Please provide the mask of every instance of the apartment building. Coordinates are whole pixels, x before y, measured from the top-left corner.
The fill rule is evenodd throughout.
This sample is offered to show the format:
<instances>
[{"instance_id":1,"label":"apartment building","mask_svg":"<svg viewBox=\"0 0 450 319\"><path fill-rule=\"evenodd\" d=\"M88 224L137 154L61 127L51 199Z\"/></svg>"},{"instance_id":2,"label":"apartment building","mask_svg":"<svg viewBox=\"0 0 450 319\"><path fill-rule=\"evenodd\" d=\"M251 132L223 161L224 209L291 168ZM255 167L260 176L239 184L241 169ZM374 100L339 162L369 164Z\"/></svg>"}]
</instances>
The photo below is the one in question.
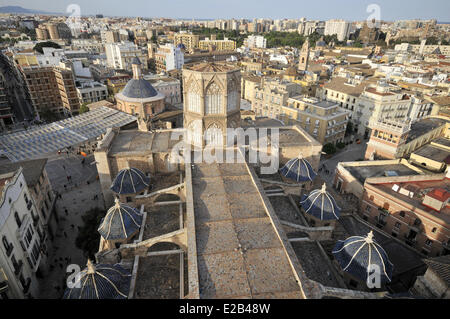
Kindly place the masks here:
<instances>
[{"instance_id":1,"label":"apartment building","mask_svg":"<svg viewBox=\"0 0 450 319\"><path fill-rule=\"evenodd\" d=\"M387 159L393 159L406 157L423 146L438 138L445 137L449 137L449 132L450 124L448 120L444 118L427 117L421 120L411 123L403 121L383 120L372 120L369 125L372 129L365 156L366 159L382 158Z\"/></svg>"},{"instance_id":2,"label":"apartment building","mask_svg":"<svg viewBox=\"0 0 450 319\"><path fill-rule=\"evenodd\" d=\"M40 116L44 112L49 111L64 116L68 114L77 114L79 110L80 104L75 85L75 81L72 70L59 67L50 67L26 66L20 68L26 83L32 105L36 113Z\"/></svg>"},{"instance_id":3,"label":"apartment building","mask_svg":"<svg viewBox=\"0 0 450 319\"><path fill-rule=\"evenodd\" d=\"M0 74L0 130L1 130L5 129L7 125L9 125L13 124L14 120L13 119L13 114L11 106L6 95L6 83L3 74Z\"/></svg>"},{"instance_id":4,"label":"apartment building","mask_svg":"<svg viewBox=\"0 0 450 319\"><path fill-rule=\"evenodd\" d=\"M179 44L183 44L186 50L190 51L199 47L199 43L200 39L199 35L196 35L188 33L184 33L180 32L181 33L176 33L174 36L174 43L177 47Z\"/></svg>"},{"instance_id":5,"label":"apartment building","mask_svg":"<svg viewBox=\"0 0 450 319\"><path fill-rule=\"evenodd\" d=\"M265 116L273 118L277 118L281 115L282 107L286 105L289 98L300 95L302 92L302 87L298 84L286 81L281 81L277 79L263 79L260 85L256 86L254 90L255 94L251 101L252 101L252 110L255 112L256 116Z\"/></svg>"},{"instance_id":6,"label":"apartment building","mask_svg":"<svg viewBox=\"0 0 450 319\"><path fill-rule=\"evenodd\" d=\"M351 29L350 31L351 26L350 22L348 22L344 20L329 20L325 22L325 28L324 35L331 35L336 34L339 41L343 41L349 37Z\"/></svg>"},{"instance_id":7,"label":"apartment building","mask_svg":"<svg viewBox=\"0 0 450 319\"><path fill-rule=\"evenodd\" d=\"M180 80L166 76L158 75L151 75L147 76L144 76L144 79L148 81L155 88L157 92L165 95L165 102L172 105L180 105L183 101L182 102L181 84Z\"/></svg>"},{"instance_id":8,"label":"apartment building","mask_svg":"<svg viewBox=\"0 0 450 319\"><path fill-rule=\"evenodd\" d=\"M39 286L37 279L45 270L47 259L47 249L44 243L44 233L39 218L38 211L35 205L34 200L28 188L22 167L16 170L7 170L2 166L0 177L0 236L2 240L0 247L0 299L19 298L19 299L37 297Z\"/></svg>"},{"instance_id":9,"label":"apartment building","mask_svg":"<svg viewBox=\"0 0 450 319\"><path fill-rule=\"evenodd\" d=\"M123 70L132 71L132 62L135 57L138 57L143 64L142 66L144 70L148 69L147 61L147 57L137 45L130 42L123 42L119 43L109 43L105 44L105 47L107 59L107 63L108 67L115 69L119 69Z\"/></svg>"},{"instance_id":10,"label":"apartment building","mask_svg":"<svg viewBox=\"0 0 450 319\"><path fill-rule=\"evenodd\" d=\"M102 100L106 100L108 96L108 91L107 86L95 81L90 81L86 82L82 82L76 87L78 98L82 104L87 103L88 104L98 102Z\"/></svg>"},{"instance_id":11,"label":"apartment building","mask_svg":"<svg viewBox=\"0 0 450 319\"><path fill-rule=\"evenodd\" d=\"M450 212L448 204L450 196L448 191L450 184L448 174L379 177L367 179L364 185L365 191L359 212L364 219L380 228L395 237L403 241L423 254L432 257L450 254Z\"/></svg>"},{"instance_id":12,"label":"apartment building","mask_svg":"<svg viewBox=\"0 0 450 319\"><path fill-rule=\"evenodd\" d=\"M249 48L266 48L267 44L267 39L264 38L264 36L252 35L251 35L244 41L244 45Z\"/></svg>"},{"instance_id":13,"label":"apartment building","mask_svg":"<svg viewBox=\"0 0 450 319\"><path fill-rule=\"evenodd\" d=\"M304 96L296 96L288 99L286 106L282 106L281 113L277 118L281 120L287 125L297 125L301 127L323 145L330 143L333 144L344 141L345 134L349 118L350 112L340 107L335 103Z\"/></svg>"},{"instance_id":14,"label":"apartment building","mask_svg":"<svg viewBox=\"0 0 450 319\"><path fill-rule=\"evenodd\" d=\"M207 38L204 40L200 40L199 43L199 47L201 50L218 51L234 51L236 48L236 42L227 38L224 38L224 40L215 40Z\"/></svg>"},{"instance_id":15,"label":"apartment building","mask_svg":"<svg viewBox=\"0 0 450 319\"><path fill-rule=\"evenodd\" d=\"M166 72L170 71L175 69L180 70L184 64L184 54L182 50L178 47L176 47L172 44L165 44L167 45L160 46L157 50L155 57L156 71L157 73Z\"/></svg>"}]
</instances>

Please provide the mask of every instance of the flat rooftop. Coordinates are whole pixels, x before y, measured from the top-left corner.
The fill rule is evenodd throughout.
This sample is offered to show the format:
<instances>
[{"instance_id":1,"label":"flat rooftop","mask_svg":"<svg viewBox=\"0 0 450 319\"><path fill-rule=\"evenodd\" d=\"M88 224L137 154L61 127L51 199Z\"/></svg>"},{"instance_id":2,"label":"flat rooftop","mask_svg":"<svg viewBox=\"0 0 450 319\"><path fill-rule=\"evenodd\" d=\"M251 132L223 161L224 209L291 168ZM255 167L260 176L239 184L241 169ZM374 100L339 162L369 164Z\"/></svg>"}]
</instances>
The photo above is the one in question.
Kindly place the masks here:
<instances>
[{"instance_id":1,"label":"flat rooftop","mask_svg":"<svg viewBox=\"0 0 450 319\"><path fill-rule=\"evenodd\" d=\"M113 156L117 155L124 156L128 156L132 154L142 154L162 152L166 152L168 151L181 140L172 140L172 135L170 131L153 133L147 132L143 132L136 130L128 130L126 131L120 131L116 136L112 142L108 155Z\"/></svg>"},{"instance_id":2,"label":"flat rooftop","mask_svg":"<svg viewBox=\"0 0 450 319\"><path fill-rule=\"evenodd\" d=\"M408 143L417 138L443 125L449 121L443 119L437 118L427 118L420 121L416 122L411 125L411 129L407 137L406 142L407 143Z\"/></svg>"},{"instance_id":3,"label":"flat rooftop","mask_svg":"<svg viewBox=\"0 0 450 319\"><path fill-rule=\"evenodd\" d=\"M445 162L445 163L449 162L450 151L448 151L442 148L428 144L422 147L413 153L414 154L439 162Z\"/></svg>"},{"instance_id":4,"label":"flat rooftop","mask_svg":"<svg viewBox=\"0 0 450 319\"><path fill-rule=\"evenodd\" d=\"M400 176L419 175L419 173L405 165L401 164L388 164L386 165L381 165L359 166L347 166L345 167L351 174L353 176L362 184L364 184L367 178L380 177L386 177L386 172L394 172L398 175L395 176Z\"/></svg>"},{"instance_id":5,"label":"flat rooftop","mask_svg":"<svg viewBox=\"0 0 450 319\"><path fill-rule=\"evenodd\" d=\"M278 232L272 224L261 197L260 193L247 169L246 164L198 164L193 169L193 194L196 228L197 252L200 298L302 298L302 294L284 247L278 236Z\"/></svg>"}]
</instances>

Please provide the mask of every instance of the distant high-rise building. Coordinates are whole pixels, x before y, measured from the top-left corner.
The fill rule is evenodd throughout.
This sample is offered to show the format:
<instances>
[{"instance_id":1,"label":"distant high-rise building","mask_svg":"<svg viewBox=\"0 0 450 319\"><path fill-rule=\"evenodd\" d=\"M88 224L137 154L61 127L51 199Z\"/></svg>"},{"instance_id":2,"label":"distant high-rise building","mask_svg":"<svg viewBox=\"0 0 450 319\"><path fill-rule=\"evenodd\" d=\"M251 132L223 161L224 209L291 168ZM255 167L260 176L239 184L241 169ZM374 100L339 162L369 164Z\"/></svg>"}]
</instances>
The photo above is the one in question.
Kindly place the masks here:
<instances>
[{"instance_id":1,"label":"distant high-rise building","mask_svg":"<svg viewBox=\"0 0 450 319\"><path fill-rule=\"evenodd\" d=\"M57 25L55 24L48 24L47 27L48 32L51 40L56 40L60 39L60 36Z\"/></svg>"},{"instance_id":2,"label":"distant high-rise building","mask_svg":"<svg viewBox=\"0 0 450 319\"><path fill-rule=\"evenodd\" d=\"M249 48L266 48L267 42L267 40L263 37L265 36L250 35L245 41L245 45Z\"/></svg>"},{"instance_id":3,"label":"distant high-rise building","mask_svg":"<svg viewBox=\"0 0 450 319\"><path fill-rule=\"evenodd\" d=\"M330 21L326 21L324 35L332 35L336 34L339 41L343 41L347 38L348 38L350 30L350 23L344 20L328 20Z\"/></svg>"},{"instance_id":4,"label":"distant high-rise building","mask_svg":"<svg viewBox=\"0 0 450 319\"><path fill-rule=\"evenodd\" d=\"M147 61L147 57L137 45L133 43L129 42L124 42L120 43L109 43L105 45L108 66L115 69L120 69L130 71L132 70L132 61L134 57L138 57L142 61L143 65L142 66L144 70L148 69L146 61Z\"/></svg>"},{"instance_id":5,"label":"distant high-rise building","mask_svg":"<svg viewBox=\"0 0 450 319\"><path fill-rule=\"evenodd\" d=\"M105 43L115 43L120 42L120 38L119 33L118 31L106 31L104 34L104 39Z\"/></svg>"}]
</instances>

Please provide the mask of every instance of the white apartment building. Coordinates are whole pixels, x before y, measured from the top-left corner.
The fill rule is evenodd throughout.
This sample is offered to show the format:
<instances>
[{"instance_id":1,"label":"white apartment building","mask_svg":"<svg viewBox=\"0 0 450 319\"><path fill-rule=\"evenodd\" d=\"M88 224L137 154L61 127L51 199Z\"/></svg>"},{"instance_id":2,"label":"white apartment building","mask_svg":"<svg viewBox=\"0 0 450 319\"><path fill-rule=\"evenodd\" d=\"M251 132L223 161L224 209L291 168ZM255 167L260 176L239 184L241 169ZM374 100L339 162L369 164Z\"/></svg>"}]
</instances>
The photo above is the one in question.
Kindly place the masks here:
<instances>
[{"instance_id":1,"label":"white apartment building","mask_svg":"<svg viewBox=\"0 0 450 319\"><path fill-rule=\"evenodd\" d=\"M155 55L155 59L156 69L158 73L170 71L176 69L181 69L184 64L184 54L182 50L178 47L173 44L167 44L159 47Z\"/></svg>"},{"instance_id":2,"label":"white apartment building","mask_svg":"<svg viewBox=\"0 0 450 319\"><path fill-rule=\"evenodd\" d=\"M252 35L245 40L245 46L249 48L266 48L267 44L267 39L264 38L264 36Z\"/></svg>"},{"instance_id":3,"label":"white apartment building","mask_svg":"<svg viewBox=\"0 0 450 319\"><path fill-rule=\"evenodd\" d=\"M82 82L76 88L79 99L81 103L86 103L88 104L98 102L102 100L106 100L108 96L108 91L107 86L95 81L88 81Z\"/></svg>"},{"instance_id":4,"label":"white apartment building","mask_svg":"<svg viewBox=\"0 0 450 319\"><path fill-rule=\"evenodd\" d=\"M400 122L410 122L408 115L410 111L411 102L411 98L400 90L394 89L384 82L380 82L375 86L367 86L359 98L359 103L360 109L363 109L364 116L361 121L366 128L366 132L370 122L376 122L380 120L386 120Z\"/></svg>"},{"instance_id":5,"label":"white apartment building","mask_svg":"<svg viewBox=\"0 0 450 319\"><path fill-rule=\"evenodd\" d=\"M42 273L47 261L46 252L46 248L44 244L45 239L34 200L27 186L22 167L17 170L0 174L0 192L0 235L2 242L0 245L0 299L37 297L39 289L39 285L37 281L37 274Z\"/></svg>"},{"instance_id":6,"label":"white apartment building","mask_svg":"<svg viewBox=\"0 0 450 319\"><path fill-rule=\"evenodd\" d=\"M182 104L181 82L177 79L165 76L159 75L150 75L148 76L144 76L144 79L150 82L157 92L165 95L165 102L176 106Z\"/></svg>"},{"instance_id":7,"label":"white apartment building","mask_svg":"<svg viewBox=\"0 0 450 319\"><path fill-rule=\"evenodd\" d=\"M137 45L130 42L124 42L120 43L109 43L105 44L106 53L107 59L107 65L112 68L125 70L132 71L132 61L134 57L138 57L142 63L143 69L147 69L147 57Z\"/></svg>"},{"instance_id":8,"label":"white apartment building","mask_svg":"<svg viewBox=\"0 0 450 319\"><path fill-rule=\"evenodd\" d=\"M324 35L332 35L336 34L339 41L343 41L348 38L350 31L350 26L351 26L350 22L348 22L344 20L327 20L325 24L325 28Z\"/></svg>"},{"instance_id":9,"label":"white apartment building","mask_svg":"<svg viewBox=\"0 0 450 319\"><path fill-rule=\"evenodd\" d=\"M409 97L411 98L411 103L409 111L408 116L411 120L411 122L414 122L419 120L427 116L431 115L431 114L434 104L425 99L418 96L414 96Z\"/></svg>"}]
</instances>

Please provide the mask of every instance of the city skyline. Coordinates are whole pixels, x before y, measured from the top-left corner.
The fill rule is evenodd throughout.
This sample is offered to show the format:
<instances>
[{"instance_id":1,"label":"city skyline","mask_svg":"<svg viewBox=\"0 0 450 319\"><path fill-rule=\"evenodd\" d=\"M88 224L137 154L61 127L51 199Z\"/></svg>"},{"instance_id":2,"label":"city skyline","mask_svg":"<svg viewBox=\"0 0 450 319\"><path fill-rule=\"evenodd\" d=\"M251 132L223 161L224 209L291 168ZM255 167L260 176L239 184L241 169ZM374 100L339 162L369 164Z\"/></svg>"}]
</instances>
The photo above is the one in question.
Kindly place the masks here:
<instances>
[{"instance_id":1,"label":"city skyline","mask_svg":"<svg viewBox=\"0 0 450 319\"><path fill-rule=\"evenodd\" d=\"M367 11L368 5L377 4L380 8L380 19L387 21L414 19L435 19L439 22L449 22L450 2L445 0L434 0L426 3L419 0L390 2L385 0L375 2L367 1L347 0L347 5L343 6L341 2L330 0L312 3L303 1L285 0L275 7L273 1L264 0L260 1L249 0L244 2L236 0L230 0L226 2L195 0L190 1L176 0L171 0L163 3L152 1L136 0L132 1L133 5L116 0L106 2L102 0L91 2L84 0L79 0L75 3L81 7L81 15L103 14L107 16L121 16L153 18L160 17L183 19L216 19L243 18L298 19L304 17L311 20L345 19L351 21L358 21L367 19L371 14L371 10ZM56 4L50 0L42 0L39 5L29 0L14 1L5 0L3 6L21 6L28 9L65 13L68 6L75 2L72 0L61 0ZM349 6L353 10L348 10Z\"/></svg>"}]
</instances>

